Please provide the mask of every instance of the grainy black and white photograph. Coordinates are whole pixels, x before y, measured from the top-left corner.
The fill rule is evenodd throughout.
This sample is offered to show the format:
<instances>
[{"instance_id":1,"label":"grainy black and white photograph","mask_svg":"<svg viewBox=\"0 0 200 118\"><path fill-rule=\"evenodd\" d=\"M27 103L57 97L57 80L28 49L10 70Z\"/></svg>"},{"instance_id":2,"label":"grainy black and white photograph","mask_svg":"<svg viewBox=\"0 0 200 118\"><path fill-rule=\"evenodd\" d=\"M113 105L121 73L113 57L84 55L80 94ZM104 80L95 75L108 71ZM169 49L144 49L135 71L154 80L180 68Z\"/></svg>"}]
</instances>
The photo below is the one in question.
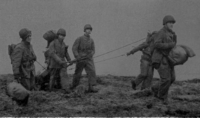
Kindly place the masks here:
<instances>
[{"instance_id":1,"label":"grainy black and white photograph","mask_svg":"<svg viewBox=\"0 0 200 118\"><path fill-rule=\"evenodd\" d=\"M195 117L200 116L200 0L1 0L0 3L0 97L0 117Z\"/></svg>"}]
</instances>

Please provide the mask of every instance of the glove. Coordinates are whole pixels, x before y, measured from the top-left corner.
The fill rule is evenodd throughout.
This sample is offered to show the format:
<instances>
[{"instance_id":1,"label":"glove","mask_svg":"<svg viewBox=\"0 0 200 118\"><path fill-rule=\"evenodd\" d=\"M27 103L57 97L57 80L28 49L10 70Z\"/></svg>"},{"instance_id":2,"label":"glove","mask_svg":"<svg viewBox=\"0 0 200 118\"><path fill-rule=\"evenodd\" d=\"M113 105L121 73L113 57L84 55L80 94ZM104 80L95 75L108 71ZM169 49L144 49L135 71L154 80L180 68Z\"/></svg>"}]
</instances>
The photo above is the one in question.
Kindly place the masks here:
<instances>
[{"instance_id":1,"label":"glove","mask_svg":"<svg viewBox=\"0 0 200 118\"><path fill-rule=\"evenodd\" d=\"M68 61L69 65L68 66L74 65L72 64L75 62L72 61Z\"/></svg>"},{"instance_id":2,"label":"glove","mask_svg":"<svg viewBox=\"0 0 200 118\"><path fill-rule=\"evenodd\" d=\"M63 66L62 64L63 68L67 68L68 67L67 63L63 64Z\"/></svg>"},{"instance_id":3,"label":"glove","mask_svg":"<svg viewBox=\"0 0 200 118\"><path fill-rule=\"evenodd\" d=\"M76 61L80 60L81 58L82 57L78 56L76 57Z\"/></svg>"},{"instance_id":4,"label":"glove","mask_svg":"<svg viewBox=\"0 0 200 118\"><path fill-rule=\"evenodd\" d=\"M88 58L92 58L94 54L95 53L89 52L91 53L87 55Z\"/></svg>"},{"instance_id":5,"label":"glove","mask_svg":"<svg viewBox=\"0 0 200 118\"><path fill-rule=\"evenodd\" d=\"M61 65L65 68L67 68L69 65L70 67L73 63L68 62ZM68 63L70 64L67 64Z\"/></svg>"},{"instance_id":6,"label":"glove","mask_svg":"<svg viewBox=\"0 0 200 118\"><path fill-rule=\"evenodd\" d=\"M37 60L35 56L34 56L30 58L30 61L36 61Z\"/></svg>"},{"instance_id":7,"label":"glove","mask_svg":"<svg viewBox=\"0 0 200 118\"><path fill-rule=\"evenodd\" d=\"M127 56L131 55L131 52L129 52L128 51Z\"/></svg>"}]
</instances>

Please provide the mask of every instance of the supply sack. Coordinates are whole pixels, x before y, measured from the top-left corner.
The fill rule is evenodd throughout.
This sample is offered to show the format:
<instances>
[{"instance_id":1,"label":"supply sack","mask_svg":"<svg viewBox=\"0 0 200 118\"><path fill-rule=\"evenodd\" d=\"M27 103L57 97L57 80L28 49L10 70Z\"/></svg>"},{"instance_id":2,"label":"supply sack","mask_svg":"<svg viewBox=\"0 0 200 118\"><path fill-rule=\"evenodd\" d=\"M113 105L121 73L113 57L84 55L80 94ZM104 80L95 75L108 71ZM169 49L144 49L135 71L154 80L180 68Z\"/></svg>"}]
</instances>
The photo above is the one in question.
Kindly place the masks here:
<instances>
[{"instance_id":1,"label":"supply sack","mask_svg":"<svg viewBox=\"0 0 200 118\"><path fill-rule=\"evenodd\" d=\"M29 96L30 92L31 91L26 90L21 84L14 81L7 84L7 94L11 97L16 100L23 100Z\"/></svg>"},{"instance_id":2,"label":"supply sack","mask_svg":"<svg viewBox=\"0 0 200 118\"><path fill-rule=\"evenodd\" d=\"M170 52L168 56L168 58L170 61L174 66L177 65L181 65L185 63L188 59L190 57L194 57L195 55L194 51L190 48L184 45L176 45Z\"/></svg>"}]
</instances>

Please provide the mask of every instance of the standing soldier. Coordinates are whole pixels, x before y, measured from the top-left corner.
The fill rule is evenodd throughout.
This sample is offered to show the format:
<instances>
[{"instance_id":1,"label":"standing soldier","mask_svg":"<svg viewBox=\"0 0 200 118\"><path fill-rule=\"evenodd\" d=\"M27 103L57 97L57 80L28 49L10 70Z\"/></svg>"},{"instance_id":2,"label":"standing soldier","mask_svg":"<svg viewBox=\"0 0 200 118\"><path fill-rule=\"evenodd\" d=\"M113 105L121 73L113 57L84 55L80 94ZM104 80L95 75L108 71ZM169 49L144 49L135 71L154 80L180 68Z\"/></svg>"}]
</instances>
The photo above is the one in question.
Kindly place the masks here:
<instances>
[{"instance_id":1,"label":"standing soldier","mask_svg":"<svg viewBox=\"0 0 200 118\"><path fill-rule=\"evenodd\" d=\"M135 81L133 79L131 83L132 83L132 87L135 91L136 89L136 88L139 84L143 82L141 90L142 88L142 90L148 88L152 87L151 86L151 83L154 71L154 70L151 63L151 57L153 49L154 37L156 33L156 32L151 33L153 34L148 33L146 41L141 44L138 46L134 48L134 49L127 53L127 57L128 56L131 54L133 54L137 52L138 51L142 51L143 53L143 55L141 57L140 63L141 61L140 68L141 70L139 75L137 77Z\"/></svg>"},{"instance_id":2,"label":"standing soldier","mask_svg":"<svg viewBox=\"0 0 200 118\"><path fill-rule=\"evenodd\" d=\"M156 38L155 39L154 47L155 49L152 55L152 62L153 66L157 69L161 79L159 83L152 87L152 91L154 92L154 96L158 98L163 101L164 105L168 103L167 97L169 88L171 85L175 80L175 73L174 66L170 63L168 59L168 55L171 49L175 46L177 41L176 39L176 35L173 31L173 25L176 21L175 20L171 15L168 15L164 17L163 22L164 27L159 31Z\"/></svg>"},{"instance_id":3,"label":"standing soldier","mask_svg":"<svg viewBox=\"0 0 200 118\"><path fill-rule=\"evenodd\" d=\"M11 59L13 70L14 76L17 81L23 85L26 89L31 90L35 89L35 70L34 61L36 61L36 57L31 44L31 31L25 28L23 29L21 29L19 33L21 39L22 39L21 43L17 44L13 51L13 53L11 55Z\"/></svg>"},{"instance_id":4,"label":"standing soldier","mask_svg":"<svg viewBox=\"0 0 200 118\"><path fill-rule=\"evenodd\" d=\"M83 69L85 69L86 72L89 80L88 81L88 91L86 92L98 92L98 90L94 89L94 85L96 84L96 75L94 63L93 58L94 53L95 55L95 47L93 39L90 37L91 31L92 33L92 28L90 24L86 24L84 27L84 32L86 33L82 36L76 39L76 41L75 41L72 49L74 56L76 59L77 60L76 67L74 75L71 89L72 89L76 88L79 84Z\"/></svg>"},{"instance_id":5,"label":"standing soldier","mask_svg":"<svg viewBox=\"0 0 200 118\"><path fill-rule=\"evenodd\" d=\"M50 62L50 58L48 54L49 46L51 42L55 39L57 39L57 34L55 30L50 30L46 32L43 36L43 38L47 41L47 45L46 50L45 52L44 50L45 62L47 66L47 69L49 69Z\"/></svg>"},{"instance_id":6,"label":"standing soldier","mask_svg":"<svg viewBox=\"0 0 200 118\"><path fill-rule=\"evenodd\" d=\"M51 91L53 88L55 84L56 81L57 85L57 88L60 89L61 87L61 80L60 76L61 74L61 70L66 67L66 64L65 57L69 63L71 60L70 56L69 55L67 50L68 48L64 42L65 41L63 41L66 35L66 31L62 28L57 31L57 39L55 39L50 43L49 48L49 53L48 53L50 57L50 66L49 64L50 71L50 75L49 90ZM63 85L62 88L63 90Z\"/></svg>"},{"instance_id":7,"label":"standing soldier","mask_svg":"<svg viewBox=\"0 0 200 118\"><path fill-rule=\"evenodd\" d=\"M36 85L38 85L40 91L41 90L45 90L49 88L47 85L48 83L49 85L50 75L50 70L49 68L50 64L50 60L51 60L49 55L48 54L49 50L49 46L52 41L56 39L57 39L57 32L53 30L51 30L47 31L46 33L44 33L43 37L47 42L46 52L45 50L44 53L45 60L46 66L46 68L43 68L45 67L42 68L46 70L44 71L40 74L37 76L36 77Z\"/></svg>"}]
</instances>

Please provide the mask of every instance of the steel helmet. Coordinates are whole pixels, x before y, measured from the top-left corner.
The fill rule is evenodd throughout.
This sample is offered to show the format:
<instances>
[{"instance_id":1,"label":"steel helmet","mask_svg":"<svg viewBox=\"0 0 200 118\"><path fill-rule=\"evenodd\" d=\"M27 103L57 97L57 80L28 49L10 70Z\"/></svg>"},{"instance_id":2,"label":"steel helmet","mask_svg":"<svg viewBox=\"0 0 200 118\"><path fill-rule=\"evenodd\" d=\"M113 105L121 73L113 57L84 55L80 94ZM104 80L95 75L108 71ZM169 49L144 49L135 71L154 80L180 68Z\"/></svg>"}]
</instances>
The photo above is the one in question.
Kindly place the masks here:
<instances>
[{"instance_id":1,"label":"steel helmet","mask_svg":"<svg viewBox=\"0 0 200 118\"><path fill-rule=\"evenodd\" d=\"M60 28L57 33L57 35L59 35L66 36L66 32L65 29L61 28Z\"/></svg>"},{"instance_id":2,"label":"steel helmet","mask_svg":"<svg viewBox=\"0 0 200 118\"><path fill-rule=\"evenodd\" d=\"M91 25L90 24L86 24L84 27L84 31L85 33L86 29L88 29L92 30L93 29Z\"/></svg>"},{"instance_id":3,"label":"steel helmet","mask_svg":"<svg viewBox=\"0 0 200 118\"><path fill-rule=\"evenodd\" d=\"M163 25L168 24L166 23L171 22L175 23L176 22L173 16L169 15L168 15L164 17L163 20Z\"/></svg>"},{"instance_id":4,"label":"steel helmet","mask_svg":"<svg viewBox=\"0 0 200 118\"><path fill-rule=\"evenodd\" d=\"M24 28L20 30L19 33L20 38L25 39L29 36L31 36L31 31L26 28Z\"/></svg>"}]
</instances>

